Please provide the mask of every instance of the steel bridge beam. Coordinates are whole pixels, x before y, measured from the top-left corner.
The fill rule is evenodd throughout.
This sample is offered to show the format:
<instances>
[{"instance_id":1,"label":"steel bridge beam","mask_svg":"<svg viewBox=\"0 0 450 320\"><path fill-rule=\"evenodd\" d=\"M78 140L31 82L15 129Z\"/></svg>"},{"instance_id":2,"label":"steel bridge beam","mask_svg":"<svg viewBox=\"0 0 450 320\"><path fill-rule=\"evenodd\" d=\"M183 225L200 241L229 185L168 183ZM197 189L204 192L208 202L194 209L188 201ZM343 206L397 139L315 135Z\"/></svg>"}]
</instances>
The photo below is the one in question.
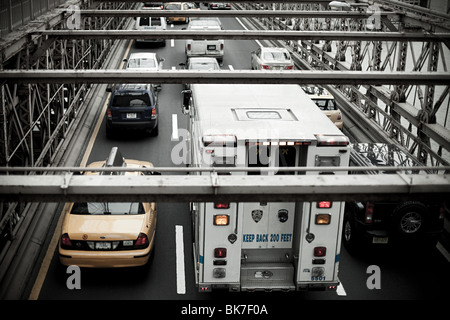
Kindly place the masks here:
<instances>
[{"instance_id":1,"label":"steel bridge beam","mask_svg":"<svg viewBox=\"0 0 450 320\"><path fill-rule=\"evenodd\" d=\"M264 71L226 70L206 72L198 70L164 70L152 72L140 72L123 70L5 70L0 73L0 82L31 83L106 83L110 84L119 83L158 83L165 84L170 83L174 84L193 83L225 83L232 84L236 83L257 84L338 84L369 85L398 84L423 84L450 85L450 74L443 72L387 72L381 71L377 72L347 71L301 71L297 70L291 71Z\"/></svg>"},{"instance_id":2,"label":"steel bridge beam","mask_svg":"<svg viewBox=\"0 0 450 320\"><path fill-rule=\"evenodd\" d=\"M84 201L154 201L158 202L223 201L249 202L258 201L319 201L325 199L335 201L383 200L383 201L427 198L442 202L450 197L450 175L429 174L425 175L408 175L402 174L380 175L297 175L269 176L265 175L253 176L228 176L215 173L203 175L153 175L145 176L109 175L74 175L70 173L65 175L0 176L0 201L61 202Z\"/></svg>"},{"instance_id":3,"label":"steel bridge beam","mask_svg":"<svg viewBox=\"0 0 450 320\"><path fill-rule=\"evenodd\" d=\"M308 11L286 10L232 10L230 11L222 10L142 10L81 10L80 13L82 17L111 17L115 16L138 17L146 16L163 17L244 17L248 18L255 17L268 17L291 18L349 18L360 19L367 18L373 15L365 12L355 11ZM398 12L385 11L376 13L382 16L398 15Z\"/></svg>"},{"instance_id":4,"label":"steel bridge beam","mask_svg":"<svg viewBox=\"0 0 450 320\"><path fill-rule=\"evenodd\" d=\"M392 32L374 32L354 31L350 32L334 31L292 31L266 30L262 31L246 30L195 31L181 30L164 30L160 31L150 30L143 31L139 30L38 30L30 32L32 36L43 36L52 37L60 39L160 39L191 39L195 40L210 39L239 40L253 40L257 39L264 40L328 40L351 41L410 41L435 42L450 41L450 33L436 33L416 32L412 33Z\"/></svg>"}]
</instances>

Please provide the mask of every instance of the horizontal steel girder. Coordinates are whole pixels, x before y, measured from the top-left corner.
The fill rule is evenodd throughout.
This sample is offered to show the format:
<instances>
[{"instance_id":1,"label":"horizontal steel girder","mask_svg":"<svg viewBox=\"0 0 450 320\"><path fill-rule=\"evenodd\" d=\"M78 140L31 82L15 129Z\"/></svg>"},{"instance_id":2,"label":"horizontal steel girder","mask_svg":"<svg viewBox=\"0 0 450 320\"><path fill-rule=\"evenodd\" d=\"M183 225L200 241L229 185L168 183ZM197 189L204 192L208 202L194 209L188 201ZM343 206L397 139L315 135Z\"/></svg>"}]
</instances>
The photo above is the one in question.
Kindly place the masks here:
<instances>
[{"instance_id":1,"label":"horizontal steel girder","mask_svg":"<svg viewBox=\"0 0 450 320\"><path fill-rule=\"evenodd\" d=\"M210 39L239 40L253 40L257 39L266 40L323 40L354 41L432 41L440 42L450 40L450 33L438 33L434 34L422 32L407 33L395 32L370 32L354 31L350 32L334 31L289 31L267 30L263 31L245 30L220 30L216 31L206 30L201 31L175 30L147 30L143 31L139 30L38 30L31 33L35 36L39 35L51 37L55 37L59 39L163 39L191 39L195 40Z\"/></svg>"},{"instance_id":2,"label":"horizontal steel girder","mask_svg":"<svg viewBox=\"0 0 450 320\"><path fill-rule=\"evenodd\" d=\"M106 175L39 175L28 176L20 175L0 176L0 201L60 202L81 201L155 201L159 202L222 201L242 202L265 201L310 201L329 200L336 201L387 200L400 200L425 198L439 201L448 200L450 193L450 175L429 174L425 175L406 175L402 174L382 175L315 175L235 176L218 175L213 173L205 175L153 175L148 176Z\"/></svg>"},{"instance_id":3,"label":"horizontal steel girder","mask_svg":"<svg viewBox=\"0 0 450 320\"><path fill-rule=\"evenodd\" d=\"M285 10L233 10L229 11L225 10L81 10L80 13L82 17L107 17L116 16L139 17L145 16L164 17L249 17L269 17L292 18L353 18L358 19L367 18L373 15L373 13L369 13L357 11L307 11ZM396 12L376 12L381 16L394 15L399 14Z\"/></svg>"},{"instance_id":4,"label":"horizontal steel girder","mask_svg":"<svg viewBox=\"0 0 450 320\"><path fill-rule=\"evenodd\" d=\"M450 73L440 72L394 72L374 71L370 72L354 71L301 71L297 70L289 71L259 71L237 70L206 71L194 70L164 70L153 72L141 72L121 70L3 70L0 73L0 81L11 83L15 82L28 83L106 83L110 84L119 83L158 83L165 84L170 83L174 84L193 83L209 83L234 84L238 83L251 84L341 84L366 85L415 85L419 84L450 85Z\"/></svg>"}]
</instances>

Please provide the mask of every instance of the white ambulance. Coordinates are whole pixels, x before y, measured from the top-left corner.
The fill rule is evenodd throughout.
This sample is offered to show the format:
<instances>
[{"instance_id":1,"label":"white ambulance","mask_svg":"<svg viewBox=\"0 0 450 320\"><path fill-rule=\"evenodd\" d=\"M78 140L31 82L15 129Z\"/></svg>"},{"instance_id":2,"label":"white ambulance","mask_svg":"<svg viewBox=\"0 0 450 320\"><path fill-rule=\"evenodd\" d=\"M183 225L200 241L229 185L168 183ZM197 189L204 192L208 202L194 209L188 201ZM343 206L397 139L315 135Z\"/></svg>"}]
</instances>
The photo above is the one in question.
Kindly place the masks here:
<instances>
[{"instance_id":1,"label":"white ambulance","mask_svg":"<svg viewBox=\"0 0 450 320\"><path fill-rule=\"evenodd\" d=\"M338 275L344 202L329 202L325 193L321 202L241 202L191 203L195 273L199 291L209 291L220 288L237 291L335 290L339 282ZM292 171L294 167L319 167L348 166L350 153L347 138L323 113L298 85L191 84L191 89L183 91L183 113L189 116L190 148L190 166L201 168L220 168L221 174L248 175L289 175L317 174L347 174L340 171L332 172ZM282 170L291 167L292 172Z\"/></svg>"}]
</instances>

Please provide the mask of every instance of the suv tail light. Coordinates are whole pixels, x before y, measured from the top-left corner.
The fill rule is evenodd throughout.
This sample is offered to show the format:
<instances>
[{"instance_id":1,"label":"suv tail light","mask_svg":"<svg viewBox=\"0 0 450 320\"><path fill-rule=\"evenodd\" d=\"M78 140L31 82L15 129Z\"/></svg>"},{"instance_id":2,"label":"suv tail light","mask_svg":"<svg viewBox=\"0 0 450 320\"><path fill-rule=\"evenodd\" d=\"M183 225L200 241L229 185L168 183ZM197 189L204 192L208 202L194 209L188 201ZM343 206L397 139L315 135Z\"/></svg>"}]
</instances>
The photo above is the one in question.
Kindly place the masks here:
<instances>
[{"instance_id":1,"label":"suv tail light","mask_svg":"<svg viewBox=\"0 0 450 320\"><path fill-rule=\"evenodd\" d=\"M151 119L156 119L157 115L157 111L156 108L153 108L151 112Z\"/></svg>"},{"instance_id":2,"label":"suv tail light","mask_svg":"<svg viewBox=\"0 0 450 320\"><path fill-rule=\"evenodd\" d=\"M374 204L370 202L368 202L366 203L365 216L365 223L370 224L373 222L373 214Z\"/></svg>"},{"instance_id":3,"label":"suv tail light","mask_svg":"<svg viewBox=\"0 0 450 320\"><path fill-rule=\"evenodd\" d=\"M214 251L214 257L217 258L226 258L227 254L227 249L225 248L215 248Z\"/></svg>"},{"instance_id":4,"label":"suv tail light","mask_svg":"<svg viewBox=\"0 0 450 320\"><path fill-rule=\"evenodd\" d=\"M112 119L112 113L110 108L107 108L107 117L108 119Z\"/></svg>"}]
</instances>

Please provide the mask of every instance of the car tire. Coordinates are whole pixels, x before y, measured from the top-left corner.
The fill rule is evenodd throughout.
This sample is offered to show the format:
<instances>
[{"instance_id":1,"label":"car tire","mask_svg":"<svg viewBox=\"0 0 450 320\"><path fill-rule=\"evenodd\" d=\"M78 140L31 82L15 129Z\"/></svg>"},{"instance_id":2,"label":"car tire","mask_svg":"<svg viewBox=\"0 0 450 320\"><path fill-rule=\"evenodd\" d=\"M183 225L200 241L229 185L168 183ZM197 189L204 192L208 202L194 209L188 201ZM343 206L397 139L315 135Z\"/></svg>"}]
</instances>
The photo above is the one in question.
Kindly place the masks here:
<instances>
[{"instance_id":1,"label":"car tire","mask_svg":"<svg viewBox=\"0 0 450 320\"><path fill-rule=\"evenodd\" d=\"M424 227L426 223L426 219L428 211L425 205L419 202L415 201L407 201L409 202L404 202L397 206L392 213L391 224L394 234L404 239L406 238L409 239L415 238L419 236L423 233Z\"/></svg>"},{"instance_id":2,"label":"car tire","mask_svg":"<svg viewBox=\"0 0 450 320\"><path fill-rule=\"evenodd\" d=\"M157 125L156 127L151 130L150 135L150 136L154 137L158 136L159 132L159 126Z\"/></svg>"},{"instance_id":3,"label":"car tire","mask_svg":"<svg viewBox=\"0 0 450 320\"><path fill-rule=\"evenodd\" d=\"M356 231L355 222L353 217L351 213L349 212L345 212L344 216L342 236L342 241L344 245L344 246L351 254L359 248L361 244L361 240Z\"/></svg>"}]
</instances>

